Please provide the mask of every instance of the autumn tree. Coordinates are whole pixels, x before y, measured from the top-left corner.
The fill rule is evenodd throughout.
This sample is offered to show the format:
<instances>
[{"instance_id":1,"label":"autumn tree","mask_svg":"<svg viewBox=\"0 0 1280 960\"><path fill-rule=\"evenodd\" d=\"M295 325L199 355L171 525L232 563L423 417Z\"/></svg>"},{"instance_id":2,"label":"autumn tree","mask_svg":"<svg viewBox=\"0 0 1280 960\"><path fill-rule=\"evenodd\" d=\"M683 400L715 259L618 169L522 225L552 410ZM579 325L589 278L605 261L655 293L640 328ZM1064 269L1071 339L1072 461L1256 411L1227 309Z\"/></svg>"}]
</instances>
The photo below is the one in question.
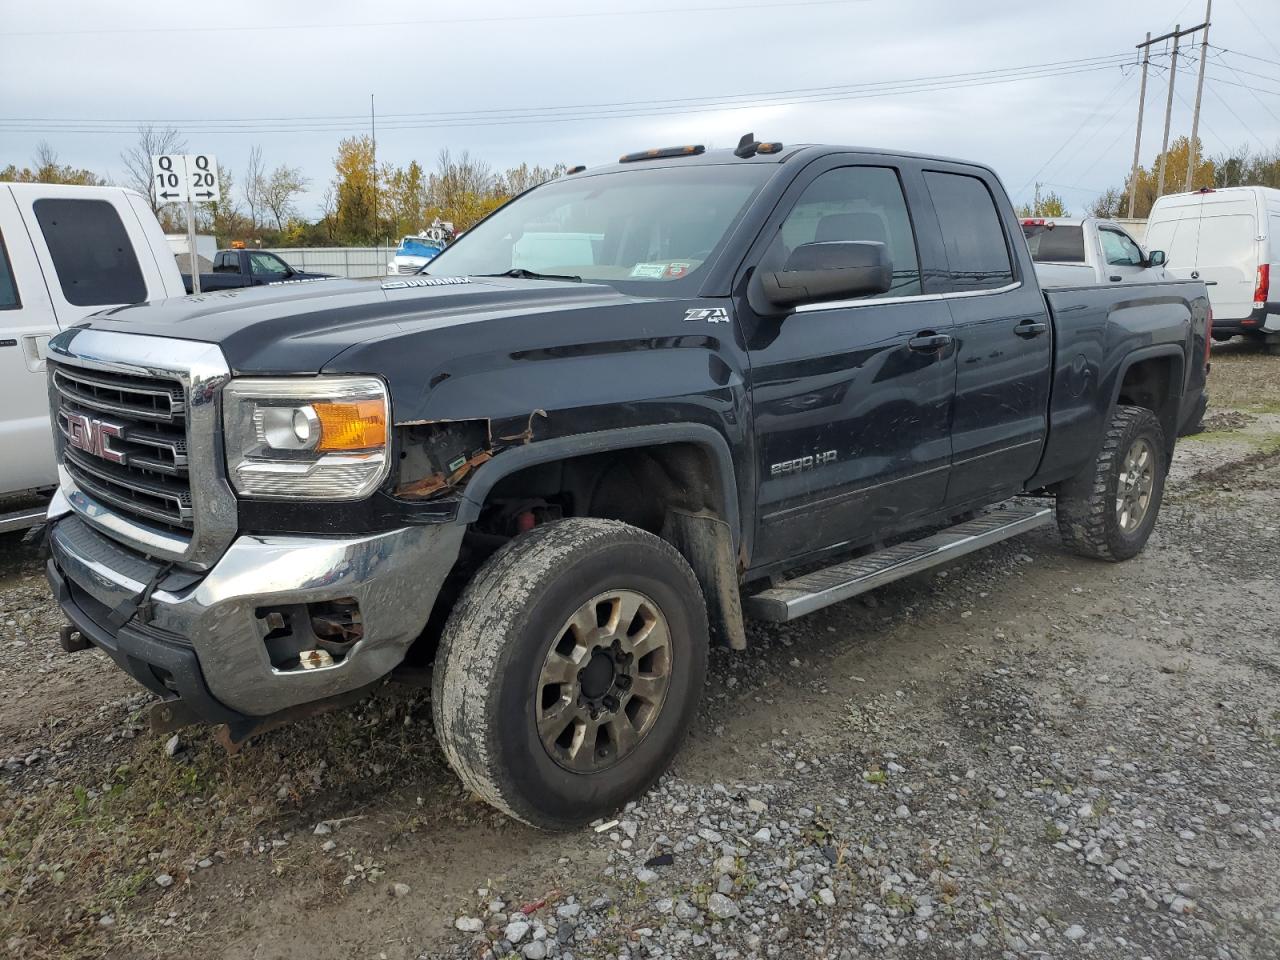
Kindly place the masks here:
<instances>
[{"instance_id":1,"label":"autumn tree","mask_svg":"<svg viewBox=\"0 0 1280 960\"><path fill-rule=\"evenodd\" d=\"M242 239L252 232L248 221L235 197L235 178L232 168L221 163L218 171L222 198L216 203L199 206L202 212L198 227L202 231L212 233L218 240L220 246L226 246L234 239Z\"/></svg>"},{"instance_id":2,"label":"autumn tree","mask_svg":"<svg viewBox=\"0 0 1280 960\"><path fill-rule=\"evenodd\" d=\"M383 166L380 179L382 189L379 212L389 235L394 238L417 232L426 226L437 212L431 209L427 178L420 164L412 160L407 167L400 168L387 164Z\"/></svg>"},{"instance_id":3,"label":"autumn tree","mask_svg":"<svg viewBox=\"0 0 1280 960\"><path fill-rule=\"evenodd\" d=\"M1096 198L1088 208L1088 216L1112 220L1118 216L1126 199L1117 188L1110 188Z\"/></svg>"},{"instance_id":4,"label":"autumn tree","mask_svg":"<svg viewBox=\"0 0 1280 960\"><path fill-rule=\"evenodd\" d=\"M564 174L567 168L563 163L547 168L540 165L531 165L522 162L518 167L510 168L498 178L500 190L509 198Z\"/></svg>"},{"instance_id":5,"label":"autumn tree","mask_svg":"<svg viewBox=\"0 0 1280 960\"><path fill-rule=\"evenodd\" d=\"M1017 210L1018 216L1044 218L1070 216L1062 197L1051 191L1043 196L1040 192L1040 185L1037 183L1035 196L1032 203L1021 205Z\"/></svg>"},{"instance_id":6,"label":"autumn tree","mask_svg":"<svg viewBox=\"0 0 1280 960\"><path fill-rule=\"evenodd\" d=\"M379 234L374 218L378 181L372 140L366 136L344 138L339 144L337 155L334 160L335 176L333 183L336 206L335 212L336 232L342 242L360 244L374 242Z\"/></svg>"},{"instance_id":7,"label":"autumn tree","mask_svg":"<svg viewBox=\"0 0 1280 960\"><path fill-rule=\"evenodd\" d=\"M1215 187L1227 187L1247 185L1280 188L1280 142L1276 145L1259 153L1254 153L1247 144L1213 158Z\"/></svg>"},{"instance_id":8,"label":"autumn tree","mask_svg":"<svg viewBox=\"0 0 1280 960\"><path fill-rule=\"evenodd\" d=\"M0 181L80 185L107 185L108 181L89 170L61 163L57 153L47 141L41 141L37 146L35 154L29 167L19 168L12 163L0 169Z\"/></svg>"},{"instance_id":9,"label":"autumn tree","mask_svg":"<svg viewBox=\"0 0 1280 960\"><path fill-rule=\"evenodd\" d=\"M304 191L309 181L302 174L300 169L282 164L274 169L262 184L261 195L261 202L271 213L276 222L277 231L284 232L285 224L292 214L295 198Z\"/></svg>"},{"instance_id":10,"label":"autumn tree","mask_svg":"<svg viewBox=\"0 0 1280 960\"><path fill-rule=\"evenodd\" d=\"M1148 217L1158 195L1160 157L1158 153L1149 168L1141 166L1137 169L1135 201L1133 211L1126 210L1126 215L1132 217ZM1176 139L1171 143L1166 154L1164 194L1184 192L1190 140L1184 136ZM1205 158L1200 144L1197 139L1197 161L1191 185L1192 190L1215 186L1215 166L1212 160ZM1131 180L1127 178L1123 192L1128 197Z\"/></svg>"},{"instance_id":11,"label":"autumn tree","mask_svg":"<svg viewBox=\"0 0 1280 960\"><path fill-rule=\"evenodd\" d=\"M261 215L265 205L265 193L268 179L261 146L257 145L250 148L242 190L252 231L256 233L262 220Z\"/></svg>"},{"instance_id":12,"label":"autumn tree","mask_svg":"<svg viewBox=\"0 0 1280 960\"><path fill-rule=\"evenodd\" d=\"M147 198L154 213L159 217L163 208L173 206L159 201L156 195L151 158L157 155L186 153L187 141L176 129L145 125L139 127L135 144L119 156L125 167L125 178L128 185ZM174 216L165 216L161 221L174 220Z\"/></svg>"}]
</instances>

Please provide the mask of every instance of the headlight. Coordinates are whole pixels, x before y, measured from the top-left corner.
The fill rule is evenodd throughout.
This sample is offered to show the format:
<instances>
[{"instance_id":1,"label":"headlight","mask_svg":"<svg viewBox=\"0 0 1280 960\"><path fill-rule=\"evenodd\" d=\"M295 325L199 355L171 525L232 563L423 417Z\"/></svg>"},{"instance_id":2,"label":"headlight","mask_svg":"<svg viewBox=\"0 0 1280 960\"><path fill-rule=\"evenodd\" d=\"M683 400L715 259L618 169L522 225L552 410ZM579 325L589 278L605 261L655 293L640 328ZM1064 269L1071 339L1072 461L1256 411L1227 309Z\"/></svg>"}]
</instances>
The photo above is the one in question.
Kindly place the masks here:
<instances>
[{"instance_id":1,"label":"headlight","mask_svg":"<svg viewBox=\"0 0 1280 960\"><path fill-rule=\"evenodd\" d=\"M388 406L386 390L381 380L371 377L322 377L306 379L234 379L224 390L224 433L228 469L233 488L244 496L278 499L348 500L366 497L382 482L388 471Z\"/></svg>"}]
</instances>

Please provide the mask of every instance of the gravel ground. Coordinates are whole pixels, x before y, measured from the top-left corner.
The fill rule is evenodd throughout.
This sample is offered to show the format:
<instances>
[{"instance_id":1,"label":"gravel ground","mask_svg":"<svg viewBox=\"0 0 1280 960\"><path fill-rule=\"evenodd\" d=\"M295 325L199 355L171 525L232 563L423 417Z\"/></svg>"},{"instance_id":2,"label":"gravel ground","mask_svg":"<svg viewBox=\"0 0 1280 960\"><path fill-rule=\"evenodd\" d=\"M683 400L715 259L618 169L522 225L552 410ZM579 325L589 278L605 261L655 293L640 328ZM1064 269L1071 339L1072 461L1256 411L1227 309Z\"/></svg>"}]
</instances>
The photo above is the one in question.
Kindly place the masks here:
<instances>
[{"instance_id":1,"label":"gravel ground","mask_svg":"<svg viewBox=\"0 0 1280 960\"><path fill-rule=\"evenodd\" d=\"M505 820L463 793L429 738L430 706L422 690L393 685L359 706L271 733L239 756L228 759L204 729L156 738L141 723L148 698L94 652L67 656L54 646L59 618L40 578L37 556L6 540L0 564L0 939L15 957L121 956L418 958L933 957L1280 958L1280 515L1280 412L1270 399L1212 411L1206 435L1180 444L1162 518L1144 555L1118 566L1068 556L1047 529L785 626L752 625L748 652L715 651L699 721L671 773L649 794L595 829L550 836ZM1280 382L1280 361L1228 347L1215 363L1215 380L1235 399L1248 384Z\"/></svg>"}]
</instances>

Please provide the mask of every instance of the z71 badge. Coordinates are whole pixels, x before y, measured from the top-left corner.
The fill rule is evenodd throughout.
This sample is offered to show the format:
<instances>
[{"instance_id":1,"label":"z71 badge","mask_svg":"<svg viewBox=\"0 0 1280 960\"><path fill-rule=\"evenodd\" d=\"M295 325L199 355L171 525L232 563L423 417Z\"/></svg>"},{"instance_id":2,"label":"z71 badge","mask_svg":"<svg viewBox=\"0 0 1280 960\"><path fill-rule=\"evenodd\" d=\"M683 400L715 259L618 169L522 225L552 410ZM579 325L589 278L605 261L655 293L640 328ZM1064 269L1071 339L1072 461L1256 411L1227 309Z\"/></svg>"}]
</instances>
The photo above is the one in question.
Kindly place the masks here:
<instances>
[{"instance_id":1,"label":"z71 badge","mask_svg":"<svg viewBox=\"0 0 1280 960\"><path fill-rule=\"evenodd\" d=\"M694 308L686 310L685 321L704 321L712 323L729 323L727 308Z\"/></svg>"}]
</instances>

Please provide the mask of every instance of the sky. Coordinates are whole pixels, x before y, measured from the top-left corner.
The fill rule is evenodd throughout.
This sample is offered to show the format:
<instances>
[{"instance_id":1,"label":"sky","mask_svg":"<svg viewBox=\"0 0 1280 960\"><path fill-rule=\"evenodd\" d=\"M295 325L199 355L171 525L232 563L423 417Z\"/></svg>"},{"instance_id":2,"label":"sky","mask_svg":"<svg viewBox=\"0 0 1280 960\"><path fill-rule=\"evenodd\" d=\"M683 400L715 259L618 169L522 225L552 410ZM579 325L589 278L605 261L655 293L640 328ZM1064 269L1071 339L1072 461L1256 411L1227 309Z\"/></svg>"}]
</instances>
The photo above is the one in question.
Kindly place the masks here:
<instances>
[{"instance_id":1,"label":"sky","mask_svg":"<svg viewBox=\"0 0 1280 960\"><path fill-rule=\"evenodd\" d=\"M339 138L369 132L370 97L375 98L378 162L432 164L440 148L465 149L499 169L519 164L601 164L633 150L685 142L732 147L746 131L765 141L837 143L911 150L981 161L995 167L1017 203L1030 198L1036 181L1061 195L1076 214L1105 188L1121 185L1132 160L1139 85L1135 45L1145 37L1202 22L1205 0L1080 0L1045 3L950 0L552 0L536 5L509 0L359 5L339 0L226 0L208 5L139 0L60 0L56 3L0 0L0 165L29 163L39 141L49 141L63 162L123 180L121 153L134 142L139 121L180 127L192 152L213 153L221 165L242 171L250 147L261 144L266 164L298 166L310 182L298 212L317 217ZM1209 156L1247 142L1255 149L1280 143L1280 26L1270 0L1215 0L1211 47L1200 134ZM1162 133L1170 56L1161 44L1148 88L1141 159L1149 165ZM1197 63L1184 60L1176 79L1171 135L1189 133Z\"/></svg>"}]
</instances>

